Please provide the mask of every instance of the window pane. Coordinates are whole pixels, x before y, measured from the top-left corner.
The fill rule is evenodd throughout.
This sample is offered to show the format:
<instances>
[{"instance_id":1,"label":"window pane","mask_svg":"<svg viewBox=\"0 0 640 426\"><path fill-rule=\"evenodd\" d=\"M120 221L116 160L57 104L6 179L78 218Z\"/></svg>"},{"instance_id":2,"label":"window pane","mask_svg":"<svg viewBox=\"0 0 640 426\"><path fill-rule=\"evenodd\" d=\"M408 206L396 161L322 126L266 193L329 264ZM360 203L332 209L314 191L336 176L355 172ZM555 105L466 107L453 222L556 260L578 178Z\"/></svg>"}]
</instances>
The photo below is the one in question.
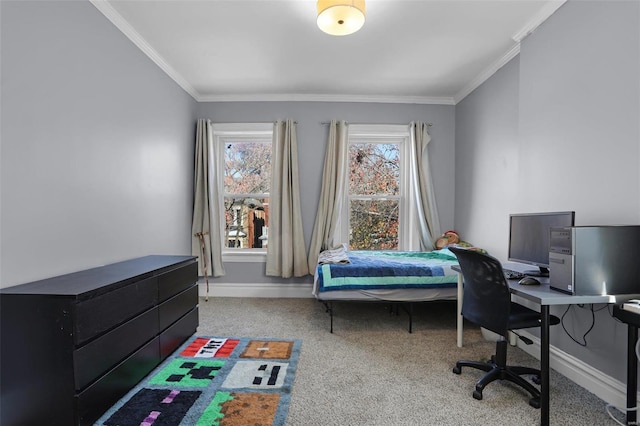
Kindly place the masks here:
<instances>
[{"instance_id":1,"label":"window pane","mask_svg":"<svg viewBox=\"0 0 640 426\"><path fill-rule=\"evenodd\" d=\"M399 144L355 143L349 145L349 157L350 183L349 192L353 195L398 195L400 191L400 177Z\"/></svg>"},{"instance_id":2,"label":"window pane","mask_svg":"<svg viewBox=\"0 0 640 426\"><path fill-rule=\"evenodd\" d=\"M399 204L398 200L351 200L350 205L350 235L349 248L353 250L398 250L398 222Z\"/></svg>"},{"instance_id":3,"label":"window pane","mask_svg":"<svg viewBox=\"0 0 640 426\"><path fill-rule=\"evenodd\" d=\"M269 193L271 165L270 167L271 144L255 142L251 143L243 142L227 142L225 145L225 163L224 178L225 192L237 194L264 193Z\"/></svg>"},{"instance_id":4,"label":"window pane","mask_svg":"<svg viewBox=\"0 0 640 426\"><path fill-rule=\"evenodd\" d=\"M224 203L225 207L225 247L232 248L267 248L268 215L268 198L230 197L225 197Z\"/></svg>"}]
</instances>

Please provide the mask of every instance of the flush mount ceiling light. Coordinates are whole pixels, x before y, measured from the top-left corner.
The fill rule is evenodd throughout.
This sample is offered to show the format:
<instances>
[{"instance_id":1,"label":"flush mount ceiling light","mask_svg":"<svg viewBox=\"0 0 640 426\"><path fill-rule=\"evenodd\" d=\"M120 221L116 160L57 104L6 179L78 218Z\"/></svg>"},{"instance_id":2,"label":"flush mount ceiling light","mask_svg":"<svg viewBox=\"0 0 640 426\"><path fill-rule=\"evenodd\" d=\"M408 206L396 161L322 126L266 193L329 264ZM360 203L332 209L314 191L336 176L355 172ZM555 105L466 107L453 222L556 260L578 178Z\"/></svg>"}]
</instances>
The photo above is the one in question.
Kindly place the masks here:
<instances>
[{"instance_id":1,"label":"flush mount ceiling light","mask_svg":"<svg viewBox=\"0 0 640 426\"><path fill-rule=\"evenodd\" d=\"M365 0L317 0L317 14L318 12L317 23L318 27L327 34L339 36L351 34L359 30L363 25L365 21Z\"/></svg>"}]
</instances>

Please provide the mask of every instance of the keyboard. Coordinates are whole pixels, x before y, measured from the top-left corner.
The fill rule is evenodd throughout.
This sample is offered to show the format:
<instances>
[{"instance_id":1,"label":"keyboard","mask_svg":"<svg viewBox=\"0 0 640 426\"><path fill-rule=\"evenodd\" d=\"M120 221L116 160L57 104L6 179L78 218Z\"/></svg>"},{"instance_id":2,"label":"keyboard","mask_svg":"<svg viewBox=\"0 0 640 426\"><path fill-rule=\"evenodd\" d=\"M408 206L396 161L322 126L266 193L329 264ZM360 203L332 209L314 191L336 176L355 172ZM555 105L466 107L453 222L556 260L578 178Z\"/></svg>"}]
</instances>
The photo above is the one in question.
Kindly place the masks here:
<instances>
[{"instance_id":1,"label":"keyboard","mask_svg":"<svg viewBox=\"0 0 640 426\"><path fill-rule=\"evenodd\" d=\"M640 300L636 299L632 299L624 303L622 306L623 309L638 314L640 314Z\"/></svg>"},{"instance_id":2,"label":"keyboard","mask_svg":"<svg viewBox=\"0 0 640 426\"><path fill-rule=\"evenodd\" d=\"M521 279L525 277L525 274L524 274L520 272L508 269L503 269L504 274L507 279Z\"/></svg>"}]
</instances>

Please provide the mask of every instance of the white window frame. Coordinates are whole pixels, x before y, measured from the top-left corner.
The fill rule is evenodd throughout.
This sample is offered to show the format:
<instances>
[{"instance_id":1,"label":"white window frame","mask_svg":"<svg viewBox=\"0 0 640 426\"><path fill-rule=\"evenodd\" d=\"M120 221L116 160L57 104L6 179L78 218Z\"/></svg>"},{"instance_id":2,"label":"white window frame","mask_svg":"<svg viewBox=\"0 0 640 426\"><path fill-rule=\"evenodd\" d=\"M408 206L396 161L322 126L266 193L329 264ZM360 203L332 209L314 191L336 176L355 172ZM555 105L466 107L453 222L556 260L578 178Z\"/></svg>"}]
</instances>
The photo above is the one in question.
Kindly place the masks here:
<instances>
[{"instance_id":1,"label":"white window frame","mask_svg":"<svg viewBox=\"0 0 640 426\"><path fill-rule=\"evenodd\" d=\"M223 185L222 189L218 187L221 222L219 225L220 235L224 235L225 222L224 220L224 160L225 156L224 149L226 143L233 142L261 142L273 144L273 123L213 123L213 140L211 149L216 151L219 162L214 169L218 174L217 179L210 180L210 182L219 182ZM267 248L231 248L227 247L225 238L221 238L223 244L220 248L224 262L266 262Z\"/></svg>"},{"instance_id":2,"label":"white window frame","mask_svg":"<svg viewBox=\"0 0 640 426\"><path fill-rule=\"evenodd\" d=\"M399 144L400 186L400 195L391 197L387 196L373 196L364 198L371 199L399 199L398 251L404 251L409 249L410 237L409 233L412 228L411 206L412 198L410 170L409 166L410 150L410 133L408 125L398 125L350 124L348 130L348 144L363 143ZM360 199L364 197L350 197L349 192L349 182L347 177L345 184L340 223L339 237L340 241L349 244L350 199ZM349 172L344 175L349 177Z\"/></svg>"}]
</instances>

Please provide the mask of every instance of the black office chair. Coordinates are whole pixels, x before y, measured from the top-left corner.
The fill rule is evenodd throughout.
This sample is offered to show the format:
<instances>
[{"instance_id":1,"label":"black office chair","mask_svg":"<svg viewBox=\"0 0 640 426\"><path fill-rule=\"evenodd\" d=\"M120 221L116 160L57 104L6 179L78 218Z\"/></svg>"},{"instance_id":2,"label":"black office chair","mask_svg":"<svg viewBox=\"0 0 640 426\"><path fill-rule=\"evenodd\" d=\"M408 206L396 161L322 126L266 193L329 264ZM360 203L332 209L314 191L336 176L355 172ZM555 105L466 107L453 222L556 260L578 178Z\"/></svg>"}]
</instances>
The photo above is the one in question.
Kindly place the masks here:
<instances>
[{"instance_id":1,"label":"black office chair","mask_svg":"<svg viewBox=\"0 0 640 426\"><path fill-rule=\"evenodd\" d=\"M471 250L453 247L449 249L457 256L464 280L464 290L462 312L464 318L501 336L496 345L496 353L491 358L491 362L458 361L452 372L459 375L463 366L479 369L488 372L476 384L473 394L474 399L482 400L482 390L493 380L507 380L520 386L531 394L529 404L537 409L540 405L540 391L521 376L530 374L534 383L539 384L540 370L527 367L506 365L508 331L541 326L541 314L524 306L511 301L511 293L500 262L492 256ZM560 319L551 315L550 325L558 324ZM519 336L526 344L532 344L530 340Z\"/></svg>"}]
</instances>

